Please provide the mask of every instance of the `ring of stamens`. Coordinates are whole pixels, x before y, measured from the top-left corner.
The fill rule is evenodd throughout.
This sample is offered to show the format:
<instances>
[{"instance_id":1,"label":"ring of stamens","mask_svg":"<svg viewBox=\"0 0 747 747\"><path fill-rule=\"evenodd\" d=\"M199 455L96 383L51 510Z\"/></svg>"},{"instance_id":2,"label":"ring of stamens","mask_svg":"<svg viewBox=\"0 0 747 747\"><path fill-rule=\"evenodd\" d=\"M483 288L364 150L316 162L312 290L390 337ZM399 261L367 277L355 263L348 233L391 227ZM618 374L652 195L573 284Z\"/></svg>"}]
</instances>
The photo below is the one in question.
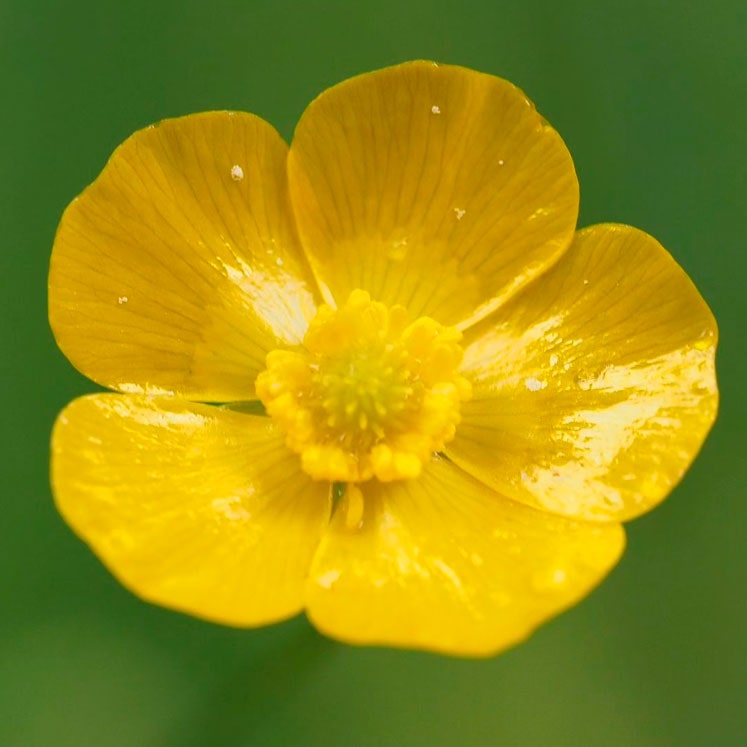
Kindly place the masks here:
<instances>
[{"instance_id":1,"label":"ring of stamens","mask_svg":"<svg viewBox=\"0 0 747 747\"><path fill-rule=\"evenodd\" d=\"M388 307L372 300L366 291L354 290L345 305L337 310L323 304L310 324L301 347L274 351L267 355L267 368L256 378L256 392L268 412L285 433L287 445L301 456L302 467L312 478L342 482L359 482L375 478L385 481L417 477L426 461L452 439L459 421L459 404L470 396L470 383L457 373L462 356L459 331L423 316L411 322L403 306Z\"/></svg>"}]
</instances>

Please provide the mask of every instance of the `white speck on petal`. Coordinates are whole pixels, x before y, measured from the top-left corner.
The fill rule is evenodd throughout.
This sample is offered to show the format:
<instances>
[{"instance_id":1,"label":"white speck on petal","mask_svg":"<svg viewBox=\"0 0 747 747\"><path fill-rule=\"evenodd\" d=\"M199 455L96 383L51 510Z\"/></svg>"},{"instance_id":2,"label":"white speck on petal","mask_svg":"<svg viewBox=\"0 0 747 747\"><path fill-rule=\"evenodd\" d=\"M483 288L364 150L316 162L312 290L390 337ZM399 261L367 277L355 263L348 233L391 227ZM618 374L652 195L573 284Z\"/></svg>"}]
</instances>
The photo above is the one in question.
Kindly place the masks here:
<instances>
[{"instance_id":1,"label":"white speck on petal","mask_svg":"<svg viewBox=\"0 0 747 747\"><path fill-rule=\"evenodd\" d=\"M498 162L499 167L500 166L503 166L505 163L506 162L502 159L501 158Z\"/></svg>"},{"instance_id":2,"label":"white speck on petal","mask_svg":"<svg viewBox=\"0 0 747 747\"><path fill-rule=\"evenodd\" d=\"M527 389L531 391L538 391L547 387L547 382L541 381L534 377L528 377L524 382Z\"/></svg>"},{"instance_id":3,"label":"white speck on petal","mask_svg":"<svg viewBox=\"0 0 747 747\"><path fill-rule=\"evenodd\" d=\"M328 589L339 579L340 575L339 571L335 570L330 570L317 578L317 582L323 587Z\"/></svg>"},{"instance_id":4,"label":"white speck on petal","mask_svg":"<svg viewBox=\"0 0 747 747\"><path fill-rule=\"evenodd\" d=\"M230 496L223 498L217 498L213 500L211 505L214 511L219 514L232 521L246 521L251 518L251 514L242 505L241 499L237 496Z\"/></svg>"},{"instance_id":5,"label":"white speck on petal","mask_svg":"<svg viewBox=\"0 0 747 747\"><path fill-rule=\"evenodd\" d=\"M128 298L127 296L122 296L118 297L118 304L122 305L127 303L129 299Z\"/></svg>"},{"instance_id":6,"label":"white speck on petal","mask_svg":"<svg viewBox=\"0 0 747 747\"><path fill-rule=\"evenodd\" d=\"M239 181L243 180L244 176L244 172L241 166L236 164L231 167L231 178L235 181Z\"/></svg>"},{"instance_id":7,"label":"white speck on petal","mask_svg":"<svg viewBox=\"0 0 747 747\"><path fill-rule=\"evenodd\" d=\"M549 360L550 366L554 367L558 362L558 356L555 354L551 354L549 358Z\"/></svg>"},{"instance_id":8,"label":"white speck on petal","mask_svg":"<svg viewBox=\"0 0 747 747\"><path fill-rule=\"evenodd\" d=\"M278 257L277 259L276 257L276 264L281 267L283 266L283 262L282 258Z\"/></svg>"},{"instance_id":9,"label":"white speck on petal","mask_svg":"<svg viewBox=\"0 0 747 747\"><path fill-rule=\"evenodd\" d=\"M466 210L458 208L454 208L455 215L457 220L461 220L466 213Z\"/></svg>"},{"instance_id":10,"label":"white speck on petal","mask_svg":"<svg viewBox=\"0 0 747 747\"><path fill-rule=\"evenodd\" d=\"M437 115L441 113L440 107L436 105L434 105L431 107L431 111L432 113Z\"/></svg>"},{"instance_id":11,"label":"white speck on petal","mask_svg":"<svg viewBox=\"0 0 747 747\"><path fill-rule=\"evenodd\" d=\"M584 285L588 285L589 284L589 280L588 279L584 279L583 282Z\"/></svg>"}]
</instances>

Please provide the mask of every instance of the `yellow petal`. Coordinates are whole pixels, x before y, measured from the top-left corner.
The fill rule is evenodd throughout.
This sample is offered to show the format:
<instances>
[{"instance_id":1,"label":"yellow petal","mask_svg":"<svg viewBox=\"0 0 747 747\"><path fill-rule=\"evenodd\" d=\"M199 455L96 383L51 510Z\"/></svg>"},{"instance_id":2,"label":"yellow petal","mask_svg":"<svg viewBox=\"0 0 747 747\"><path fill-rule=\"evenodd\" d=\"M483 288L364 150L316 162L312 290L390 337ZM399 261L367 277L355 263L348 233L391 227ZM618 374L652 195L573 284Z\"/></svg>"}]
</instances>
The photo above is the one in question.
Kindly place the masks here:
<instances>
[{"instance_id":1,"label":"yellow petal","mask_svg":"<svg viewBox=\"0 0 747 747\"><path fill-rule=\"evenodd\" d=\"M305 576L329 515L329 487L306 478L269 419L167 398L106 394L76 399L59 417L53 435L52 481L58 508L67 521L126 587L145 599L203 618L233 625L258 625L287 617L301 611Z\"/></svg>"},{"instance_id":2,"label":"yellow petal","mask_svg":"<svg viewBox=\"0 0 747 747\"><path fill-rule=\"evenodd\" d=\"M412 62L354 78L327 90L308 107L296 129L289 156L290 191L302 240L322 289L342 303L356 287L368 291L374 299L388 305L403 304L415 317L426 314L445 324L463 323L489 312L559 257L571 240L577 216L578 186L571 158L557 133L542 119L521 91L502 79L458 67Z\"/></svg>"},{"instance_id":3,"label":"yellow petal","mask_svg":"<svg viewBox=\"0 0 747 747\"><path fill-rule=\"evenodd\" d=\"M541 508L580 518L625 520L650 509L671 491L694 459L716 416L717 394L714 361L718 330L712 314L685 273L653 238L632 227L600 224L578 233L570 250L556 265L510 304L471 331L462 371L473 383L473 399L462 406L462 422L447 452L453 460L503 494Z\"/></svg>"},{"instance_id":4,"label":"yellow petal","mask_svg":"<svg viewBox=\"0 0 747 747\"><path fill-rule=\"evenodd\" d=\"M287 147L272 127L255 116L243 113L213 112L169 120L137 132L117 149L102 173L65 211L54 245L49 280L49 319L60 347L78 369L101 384L129 392L174 393L193 399L224 401L254 398L253 381L264 365L265 354L282 340L299 342L315 309L311 287L290 212L286 172Z\"/></svg>"},{"instance_id":5,"label":"yellow petal","mask_svg":"<svg viewBox=\"0 0 747 747\"><path fill-rule=\"evenodd\" d=\"M335 514L312 566L307 594L307 611L313 623L323 632L351 643L391 645L434 650L457 655L490 655L525 638L541 623L585 596L615 564L624 547L624 534L620 525L576 522L508 501L445 460L433 462L417 480L386 483L369 482L349 490Z\"/></svg>"}]
</instances>

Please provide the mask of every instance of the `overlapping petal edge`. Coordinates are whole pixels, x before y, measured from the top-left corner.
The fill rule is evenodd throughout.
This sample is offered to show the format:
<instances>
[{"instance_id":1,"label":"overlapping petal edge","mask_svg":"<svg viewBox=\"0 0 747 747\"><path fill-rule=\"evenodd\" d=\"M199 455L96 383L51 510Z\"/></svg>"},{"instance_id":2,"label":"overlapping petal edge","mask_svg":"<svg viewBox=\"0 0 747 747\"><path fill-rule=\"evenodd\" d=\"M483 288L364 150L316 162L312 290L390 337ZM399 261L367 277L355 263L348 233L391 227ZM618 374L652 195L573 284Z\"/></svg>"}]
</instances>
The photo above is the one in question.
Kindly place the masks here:
<instances>
[{"instance_id":1,"label":"overlapping petal edge","mask_svg":"<svg viewBox=\"0 0 747 747\"><path fill-rule=\"evenodd\" d=\"M460 68L418 61L355 78L325 92L307 108L289 150L271 127L251 114L217 112L170 120L135 134L118 149L100 177L67 209L58 232L50 268L50 322L62 350L85 375L122 393L77 399L59 417L53 439L52 479L58 506L69 523L128 587L146 599L226 624L259 625L306 610L318 628L346 641L425 648L460 655L486 655L513 644L588 592L618 560L625 540L619 521L638 515L664 498L691 463L716 416L715 321L689 279L655 239L627 226L596 226L574 235L579 189L566 147L519 90L502 80ZM269 418L197 403L254 400L253 382L269 350L299 343L320 301L339 302L354 288L465 330L464 372L473 382L474 398L464 406L456 438L416 481L365 485L348 491L330 519L331 488L304 475Z\"/></svg>"}]
</instances>

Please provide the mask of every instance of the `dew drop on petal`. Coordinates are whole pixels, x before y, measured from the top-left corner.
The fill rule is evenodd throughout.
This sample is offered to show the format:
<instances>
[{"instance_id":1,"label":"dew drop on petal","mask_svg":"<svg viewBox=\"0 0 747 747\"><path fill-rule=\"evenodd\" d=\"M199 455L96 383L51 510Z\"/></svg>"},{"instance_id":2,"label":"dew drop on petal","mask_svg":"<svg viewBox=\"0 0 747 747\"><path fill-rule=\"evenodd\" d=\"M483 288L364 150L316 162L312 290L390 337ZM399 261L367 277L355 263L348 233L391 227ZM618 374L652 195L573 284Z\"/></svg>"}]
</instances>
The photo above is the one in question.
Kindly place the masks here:
<instances>
[{"instance_id":1,"label":"dew drop on petal","mask_svg":"<svg viewBox=\"0 0 747 747\"><path fill-rule=\"evenodd\" d=\"M567 582L567 572L561 568L554 568L535 573L532 577L532 584L537 591L550 593L556 591Z\"/></svg>"},{"instance_id":2,"label":"dew drop on petal","mask_svg":"<svg viewBox=\"0 0 747 747\"><path fill-rule=\"evenodd\" d=\"M391 260L396 261L400 261L404 259L407 253L407 248L408 242L407 238L402 238L394 241L387 250L387 257Z\"/></svg>"},{"instance_id":3,"label":"dew drop on petal","mask_svg":"<svg viewBox=\"0 0 747 747\"><path fill-rule=\"evenodd\" d=\"M344 506L346 511L345 516L345 524L347 529L356 529L361 527L363 521L364 507L364 500L362 491L355 484L348 484L346 491L346 500Z\"/></svg>"}]
</instances>

